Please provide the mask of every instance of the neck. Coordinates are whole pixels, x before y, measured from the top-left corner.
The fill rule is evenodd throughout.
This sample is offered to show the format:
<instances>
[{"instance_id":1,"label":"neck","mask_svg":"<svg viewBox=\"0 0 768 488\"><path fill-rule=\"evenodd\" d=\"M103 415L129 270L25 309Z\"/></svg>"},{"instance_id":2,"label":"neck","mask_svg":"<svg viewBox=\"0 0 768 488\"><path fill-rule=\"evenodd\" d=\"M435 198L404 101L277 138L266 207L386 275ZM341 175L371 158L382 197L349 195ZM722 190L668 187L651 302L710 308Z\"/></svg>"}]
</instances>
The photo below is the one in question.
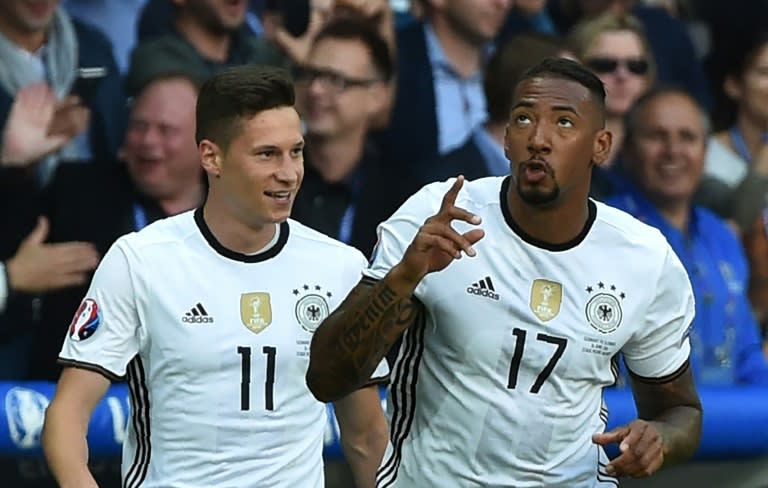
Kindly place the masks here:
<instances>
[{"instance_id":1,"label":"neck","mask_svg":"<svg viewBox=\"0 0 768 488\"><path fill-rule=\"evenodd\" d=\"M687 234L691 207L690 202L670 202L663 204L656 204L656 208L665 220L676 229L684 234Z\"/></svg>"},{"instance_id":2,"label":"neck","mask_svg":"<svg viewBox=\"0 0 768 488\"><path fill-rule=\"evenodd\" d=\"M751 118L745 112L742 108L739 112L736 125L742 136L749 152L750 157L755 158L762 148L765 143L763 138L768 131L766 122L760 123Z\"/></svg>"},{"instance_id":3,"label":"neck","mask_svg":"<svg viewBox=\"0 0 768 488\"><path fill-rule=\"evenodd\" d=\"M218 242L227 249L242 254L254 254L263 249L271 240L275 236L276 226L273 222L254 226L239 216L237 212L228 207L224 199L218 197L215 190L209 190L208 197L203 209L203 217L209 229Z\"/></svg>"},{"instance_id":4,"label":"neck","mask_svg":"<svg viewBox=\"0 0 768 488\"><path fill-rule=\"evenodd\" d=\"M232 38L229 33L215 33L205 28L188 14L181 10L176 21L176 28L194 47L203 57L211 61L219 63L225 63L228 59Z\"/></svg>"},{"instance_id":5,"label":"neck","mask_svg":"<svg viewBox=\"0 0 768 488\"><path fill-rule=\"evenodd\" d=\"M621 150L623 144L625 132L624 129L624 119L620 116L613 116L606 119L606 129L612 133L612 144L609 155L605 162L600 165L604 168L608 168L612 166Z\"/></svg>"},{"instance_id":6,"label":"neck","mask_svg":"<svg viewBox=\"0 0 768 488\"><path fill-rule=\"evenodd\" d=\"M328 183L336 183L343 180L354 171L362 158L364 150L364 137L354 137L324 138L316 136L308 135L306 149L311 164L321 175L324 181Z\"/></svg>"},{"instance_id":7,"label":"neck","mask_svg":"<svg viewBox=\"0 0 768 488\"><path fill-rule=\"evenodd\" d=\"M172 196L159 199L158 203L160 207L166 215L170 216L179 214L197 207L203 202L204 186L201 182L196 185L192 185L188 186L189 190L177 195Z\"/></svg>"},{"instance_id":8,"label":"neck","mask_svg":"<svg viewBox=\"0 0 768 488\"><path fill-rule=\"evenodd\" d=\"M503 148L505 143L504 142L507 122L496 122L490 121L485 125L485 129L498 144Z\"/></svg>"},{"instance_id":9,"label":"neck","mask_svg":"<svg viewBox=\"0 0 768 488\"><path fill-rule=\"evenodd\" d=\"M10 41L21 48L31 53L35 53L44 45L47 35L46 30L30 31L16 28L7 18L0 16L0 32Z\"/></svg>"},{"instance_id":10,"label":"neck","mask_svg":"<svg viewBox=\"0 0 768 488\"><path fill-rule=\"evenodd\" d=\"M583 202L583 204L576 205L563 202L556 206L548 208L544 208L530 205L521 200L514 185L511 181L507 196L508 206L511 216L519 227L527 234L535 239L554 245L564 244L576 238L583 231L589 216L587 191L579 195L573 195L570 200Z\"/></svg>"},{"instance_id":11,"label":"neck","mask_svg":"<svg viewBox=\"0 0 768 488\"><path fill-rule=\"evenodd\" d=\"M482 46L477 45L462 38L455 33L444 19L437 16L432 18L431 25L449 63L458 74L464 78L468 78L480 71L482 62Z\"/></svg>"}]
</instances>

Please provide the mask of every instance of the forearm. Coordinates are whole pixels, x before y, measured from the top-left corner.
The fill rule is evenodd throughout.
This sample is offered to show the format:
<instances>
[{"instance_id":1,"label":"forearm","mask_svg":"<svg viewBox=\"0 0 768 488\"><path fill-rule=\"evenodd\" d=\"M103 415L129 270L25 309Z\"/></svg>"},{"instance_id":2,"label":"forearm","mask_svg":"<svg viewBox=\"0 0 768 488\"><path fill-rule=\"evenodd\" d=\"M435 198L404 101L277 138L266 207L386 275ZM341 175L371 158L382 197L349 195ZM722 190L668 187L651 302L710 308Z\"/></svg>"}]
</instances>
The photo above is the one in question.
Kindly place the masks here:
<instances>
[{"instance_id":1,"label":"forearm","mask_svg":"<svg viewBox=\"0 0 768 488\"><path fill-rule=\"evenodd\" d=\"M323 323L314 334L311 346L310 363L307 374L307 382L310 389L318 399L325 402L336 401L363 385L404 330L414 323L420 308L411 296L416 284L400 277L395 269L379 282L362 281L335 311Z\"/></svg>"},{"instance_id":2,"label":"forearm","mask_svg":"<svg viewBox=\"0 0 768 488\"><path fill-rule=\"evenodd\" d=\"M47 410L45 424L42 435L42 444L47 462L56 480L61 488L97 488L97 485L87 466L88 458L88 448L85 434L87 430L87 422L75 421L62 412L52 403Z\"/></svg>"},{"instance_id":3,"label":"forearm","mask_svg":"<svg viewBox=\"0 0 768 488\"><path fill-rule=\"evenodd\" d=\"M672 408L654 418L648 420L655 425L662 437L664 445L664 467L680 463L689 459L693 456L699 444L702 422L702 409L693 407L681 406Z\"/></svg>"},{"instance_id":4,"label":"forearm","mask_svg":"<svg viewBox=\"0 0 768 488\"><path fill-rule=\"evenodd\" d=\"M373 488L375 484L376 473L379 467L385 451L387 442L387 436L386 425L381 429L375 429L368 433L368 435L362 439L349 440L342 437L342 446L345 458L351 469L355 482L356 488Z\"/></svg>"}]
</instances>

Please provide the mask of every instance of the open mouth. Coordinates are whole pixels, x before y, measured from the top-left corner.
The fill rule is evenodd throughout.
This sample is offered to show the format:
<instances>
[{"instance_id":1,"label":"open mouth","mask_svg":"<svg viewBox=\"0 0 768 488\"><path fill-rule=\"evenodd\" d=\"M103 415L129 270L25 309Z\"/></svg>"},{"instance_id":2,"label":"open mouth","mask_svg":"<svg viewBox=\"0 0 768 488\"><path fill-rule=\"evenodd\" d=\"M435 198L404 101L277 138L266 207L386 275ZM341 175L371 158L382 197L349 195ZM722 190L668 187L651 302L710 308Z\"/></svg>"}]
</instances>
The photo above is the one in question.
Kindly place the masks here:
<instances>
[{"instance_id":1,"label":"open mouth","mask_svg":"<svg viewBox=\"0 0 768 488\"><path fill-rule=\"evenodd\" d=\"M264 194L280 203L285 203L289 202L291 197L292 193L291 191L265 191Z\"/></svg>"}]
</instances>

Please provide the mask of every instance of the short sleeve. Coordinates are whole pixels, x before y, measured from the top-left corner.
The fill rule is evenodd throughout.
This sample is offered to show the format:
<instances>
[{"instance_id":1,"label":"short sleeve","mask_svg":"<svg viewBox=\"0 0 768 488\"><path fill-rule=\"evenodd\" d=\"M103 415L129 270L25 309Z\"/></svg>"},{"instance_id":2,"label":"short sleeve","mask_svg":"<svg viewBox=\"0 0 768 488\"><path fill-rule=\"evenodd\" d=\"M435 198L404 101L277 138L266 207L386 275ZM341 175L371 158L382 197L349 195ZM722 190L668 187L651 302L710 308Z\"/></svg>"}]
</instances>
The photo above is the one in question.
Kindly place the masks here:
<instances>
[{"instance_id":1,"label":"short sleeve","mask_svg":"<svg viewBox=\"0 0 768 488\"><path fill-rule=\"evenodd\" d=\"M453 180L444 182L427 185L409 198L389 219L379 225L377 231L378 239L372 255L370 264L363 274L368 277L381 280L393 267L399 263L408 247L427 218L437 213L443 195L452 184ZM414 292L418 298L423 291L423 280Z\"/></svg>"},{"instance_id":2,"label":"short sleeve","mask_svg":"<svg viewBox=\"0 0 768 488\"><path fill-rule=\"evenodd\" d=\"M672 249L668 245L662 268L654 288L653 296L646 312L644 323L622 350L627 367L632 375L646 381L655 382L671 381L684 370L690 355L689 335L695 314L695 303L692 288L686 271Z\"/></svg>"},{"instance_id":3,"label":"short sleeve","mask_svg":"<svg viewBox=\"0 0 768 488\"><path fill-rule=\"evenodd\" d=\"M110 248L99 264L89 288L70 324L59 357L59 363L65 366L74 366L99 372L111 380L118 380L125 376L127 364L138 353L139 345L137 301L134 284L134 275L124 250L119 241Z\"/></svg>"}]
</instances>

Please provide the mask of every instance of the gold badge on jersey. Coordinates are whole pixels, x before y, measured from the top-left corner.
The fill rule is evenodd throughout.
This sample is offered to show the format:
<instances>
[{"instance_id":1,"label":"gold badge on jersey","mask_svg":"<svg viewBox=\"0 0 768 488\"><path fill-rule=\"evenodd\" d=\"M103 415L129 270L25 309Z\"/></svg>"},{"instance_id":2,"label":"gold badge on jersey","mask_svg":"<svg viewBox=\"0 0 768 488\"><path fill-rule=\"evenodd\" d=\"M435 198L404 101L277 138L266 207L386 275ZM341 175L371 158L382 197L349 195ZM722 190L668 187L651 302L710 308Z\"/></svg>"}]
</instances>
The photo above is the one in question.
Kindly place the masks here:
<instances>
[{"instance_id":1,"label":"gold badge on jersey","mask_svg":"<svg viewBox=\"0 0 768 488\"><path fill-rule=\"evenodd\" d=\"M241 295L240 303L241 319L246 328L257 334L261 332L272 323L272 313L270 297L269 293L263 292L252 292Z\"/></svg>"},{"instance_id":2,"label":"gold badge on jersey","mask_svg":"<svg viewBox=\"0 0 768 488\"><path fill-rule=\"evenodd\" d=\"M560 310L562 299L562 285L556 282L544 279L536 279L532 284L529 307L536 317L543 322L547 322L557 316Z\"/></svg>"}]
</instances>

